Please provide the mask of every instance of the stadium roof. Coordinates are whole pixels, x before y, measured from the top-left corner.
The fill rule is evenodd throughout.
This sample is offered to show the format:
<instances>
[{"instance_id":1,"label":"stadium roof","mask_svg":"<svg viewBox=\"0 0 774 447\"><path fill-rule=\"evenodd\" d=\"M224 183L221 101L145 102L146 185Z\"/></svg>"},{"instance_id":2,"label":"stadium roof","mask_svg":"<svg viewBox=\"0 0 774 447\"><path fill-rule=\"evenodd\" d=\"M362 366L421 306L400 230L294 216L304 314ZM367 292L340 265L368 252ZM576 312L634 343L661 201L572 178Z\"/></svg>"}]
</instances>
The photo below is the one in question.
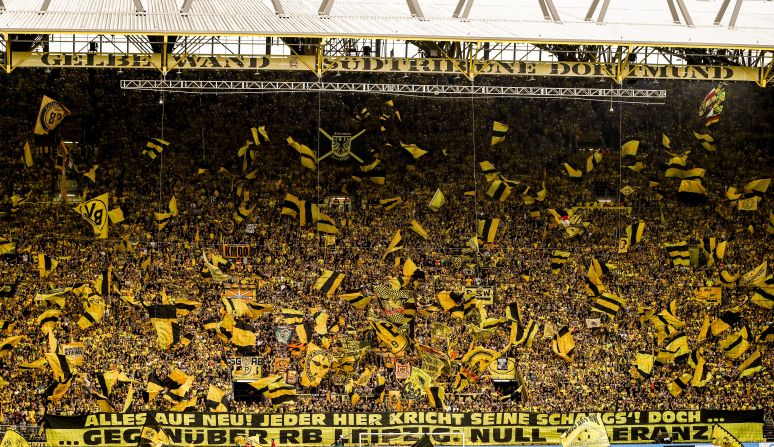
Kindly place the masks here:
<instances>
[{"instance_id":1,"label":"stadium roof","mask_svg":"<svg viewBox=\"0 0 774 447\"><path fill-rule=\"evenodd\" d=\"M683 0L687 14L681 12L682 0L611 0L603 20L598 23L598 18L607 0L603 0L590 12L591 0L554 0L552 5L550 0L473 0L467 19L452 17L459 0L332 0L329 15L320 15L321 0L0 0L5 9L0 15L0 28L5 33L34 34L76 33L81 34L231 35L295 37L373 38L573 44L630 45L720 48L774 49L774 1L731 0L718 26L714 24L723 0ZM733 29L728 25L738 1L741 7ZM556 17L544 5L555 6ZM669 11L673 5L676 15Z\"/></svg>"}]
</instances>

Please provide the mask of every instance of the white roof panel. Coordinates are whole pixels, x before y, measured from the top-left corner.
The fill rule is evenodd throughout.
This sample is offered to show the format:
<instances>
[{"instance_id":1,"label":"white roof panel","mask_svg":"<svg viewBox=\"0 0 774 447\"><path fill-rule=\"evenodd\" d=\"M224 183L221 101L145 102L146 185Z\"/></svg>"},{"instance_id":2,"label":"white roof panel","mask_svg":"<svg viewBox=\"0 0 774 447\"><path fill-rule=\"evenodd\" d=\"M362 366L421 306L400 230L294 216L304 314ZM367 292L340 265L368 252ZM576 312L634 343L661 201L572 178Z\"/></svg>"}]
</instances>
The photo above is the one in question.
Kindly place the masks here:
<instances>
[{"instance_id":1,"label":"white roof panel","mask_svg":"<svg viewBox=\"0 0 774 447\"><path fill-rule=\"evenodd\" d=\"M27 0L5 0L6 11L0 14L0 31L15 33L161 34L250 35L328 37L378 37L400 39L508 41L538 43L568 43L583 42L607 44L629 43L656 46L681 46L774 49L774 1L744 0L735 29L727 28L735 1L729 6L721 26L712 25L722 0L684 0L696 27L674 24L665 1L633 2L629 0L611 0L603 25L596 23L597 11L592 22L583 21L591 0L554 0L562 24L544 20L537 0L474 0L469 20L451 18L458 0L417 0L427 20L411 17L405 0L334 0L330 17L319 17L318 10L321 0L280 0L288 17L276 17L271 0L194 0L189 15L179 13L182 0L142 0L148 12L136 15L132 0L52 0L46 13L37 13L40 3Z\"/></svg>"}]
</instances>

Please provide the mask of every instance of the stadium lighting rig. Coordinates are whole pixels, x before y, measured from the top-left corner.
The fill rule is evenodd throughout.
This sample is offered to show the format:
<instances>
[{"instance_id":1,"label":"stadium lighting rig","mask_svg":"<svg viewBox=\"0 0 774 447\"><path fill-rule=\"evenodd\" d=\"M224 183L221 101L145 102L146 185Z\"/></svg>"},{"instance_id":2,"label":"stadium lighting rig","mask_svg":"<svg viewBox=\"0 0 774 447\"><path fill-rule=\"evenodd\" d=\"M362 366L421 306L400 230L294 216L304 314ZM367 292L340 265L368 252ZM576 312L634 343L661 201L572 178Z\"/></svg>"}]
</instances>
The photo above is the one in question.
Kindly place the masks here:
<instances>
[{"instance_id":1,"label":"stadium lighting rig","mask_svg":"<svg viewBox=\"0 0 774 447\"><path fill-rule=\"evenodd\" d=\"M168 80L120 80L121 89L177 93L239 93L244 94L276 92L313 92L344 93L364 93L418 96L471 97L515 97L619 100L618 102L635 102L649 104L661 104L666 98L666 90L652 89L566 87L516 86L420 84L372 83L348 82L311 82L265 81Z\"/></svg>"}]
</instances>

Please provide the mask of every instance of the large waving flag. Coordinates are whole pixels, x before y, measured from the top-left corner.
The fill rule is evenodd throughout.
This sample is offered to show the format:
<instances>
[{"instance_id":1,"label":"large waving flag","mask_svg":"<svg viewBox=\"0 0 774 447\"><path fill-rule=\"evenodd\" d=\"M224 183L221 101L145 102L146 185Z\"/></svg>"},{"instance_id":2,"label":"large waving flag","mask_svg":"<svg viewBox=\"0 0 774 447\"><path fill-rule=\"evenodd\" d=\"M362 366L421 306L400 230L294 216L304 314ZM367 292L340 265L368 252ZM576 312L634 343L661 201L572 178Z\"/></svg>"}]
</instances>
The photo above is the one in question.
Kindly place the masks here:
<instances>
[{"instance_id":1,"label":"large waving flag","mask_svg":"<svg viewBox=\"0 0 774 447\"><path fill-rule=\"evenodd\" d=\"M109 194L105 193L93 199L83 202L73 209L80 214L82 218L91 224L95 235L99 238L103 239L108 237L108 208Z\"/></svg>"},{"instance_id":2,"label":"large waving flag","mask_svg":"<svg viewBox=\"0 0 774 447\"><path fill-rule=\"evenodd\" d=\"M70 115L70 111L61 103L49 97L44 95L41 104L35 126L34 134L39 135L46 135L57 127L66 116Z\"/></svg>"}]
</instances>

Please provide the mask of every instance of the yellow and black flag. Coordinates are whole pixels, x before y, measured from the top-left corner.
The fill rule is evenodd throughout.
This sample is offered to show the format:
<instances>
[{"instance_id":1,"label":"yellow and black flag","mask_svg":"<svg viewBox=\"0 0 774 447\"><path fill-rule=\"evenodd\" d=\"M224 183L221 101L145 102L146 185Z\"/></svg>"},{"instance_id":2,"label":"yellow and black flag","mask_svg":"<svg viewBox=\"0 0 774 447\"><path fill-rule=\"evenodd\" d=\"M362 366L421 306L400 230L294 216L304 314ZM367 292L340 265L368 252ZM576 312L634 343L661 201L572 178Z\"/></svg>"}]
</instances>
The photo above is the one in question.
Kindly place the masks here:
<instances>
[{"instance_id":1,"label":"yellow and black flag","mask_svg":"<svg viewBox=\"0 0 774 447\"><path fill-rule=\"evenodd\" d=\"M607 290L601 280L599 271L595 267L593 261L588 271L586 282L585 290L589 296L598 296Z\"/></svg>"},{"instance_id":2,"label":"yellow and black flag","mask_svg":"<svg viewBox=\"0 0 774 447\"><path fill-rule=\"evenodd\" d=\"M157 227L160 230L164 228L169 222L172 217L178 217L178 210L176 198L173 196L170 200L168 204L168 212L161 213L159 212L154 212L154 220L156 221Z\"/></svg>"},{"instance_id":3,"label":"yellow and black flag","mask_svg":"<svg viewBox=\"0 0 774 447\"><path fill-rule=\"evenodd\" d=\"M408 344L408 338L399 330L397 326L387 321L375 320L369 320L369 324L381 342L385 344L394 355L405 350Z\"/></svg>"},{"instance_id":4,"label":"yellow and black flag","mask_svg":"<svg viewBox=\"0 0 774 447\"><path fill-rule=\"evenodd\" d=\"M715 237L704 237L701 243L701 247L707 260L707 265L713 265L715 260L723 260L727 246L727 241L720 241L719 243Z\"/></svg>"},{"instance_id":5,"label":"yellow and black flag","mask_svg":"<svg viewBox=\"0 0 774 447\"><path fill-rule=\"evenodd\" d=\"M105 193L93 199L83 202L73 209L80 214L82 218L91 224L95 235L99 238L103 239L108 237L108 208L109 194Z\"/></svg>"},{"instance_id":6,"label":"yellow and black flag","mask_svg":"<svg viewBox=\"0 0 774 447\"><path fill-rule=\"evenodd\" d=\"M726 311L723 313L711 323L710 327L711 333L714 336L718 335L727 330L737 323L742 319L741 313L733 311Z\"/></svg>"},{"instance_id":7,"label":"yellow and black flag","mask_svg":"<svg viewBox=\"0 0 774 447\"><path fill-rule=\"evenodd\" d=\"M692 378L691 385L694 387L704 387L712 380L713 376L707 368L704 358L697 354L694 373Z\"/></svg>"},{"instance_id":8,"label":"yellow and black flag","mask_svg":"<svg viewBox=\"0 0 774 447\"><path fill-rule=\"evenodd\" d=\"M714 424L712 428L711 439L711 443L716 446L721 447L743 447L742 443L728 431L722 427L718 424Z\"/></svg>"},{"instance_id":9,"label":"yellow and black flag","mask_svg":"<svg viewBox=\"0 0 774 447\"><path fill-rule=\"evenodd\" d=\"M176 317L182 317L188 315L192 311L202 306L202 302L192 300L185 298L174 298L174 305L176 309Z\"/></svg>"},{"instance_id":10,"label":"yellow and black flag","mask_svg":"<svg viewBox=\"0 0 774 447\"><path fill-rule=\"evenodd\" d=\"M306 355L304 365L304 369L301 375L301 385L307 387L317 387L325 376L330 371L333 360L333 356L322 348L313 343L308 343L306 349ZM271 384L269 388L271 391Z\"/></svg>"},{"instance_id":11,"label":"yellow and black flag","mask_svg":"<svg viewBox=\"0 0 774 447\"><path fill-rule=\"evenodd\" d=\"M63 382L61 382L54 380L41 392L41 396L50 401L57 402L62 399L69 389L74 379L74 376Z\"/></svg>"},{"instance_id":12,"label":"yellow and black flag","mask_svg":"<svg viewBox=\"0 0 774 447\"><path fill-rule=\"evenodd\" d=\"M35 126L34 130L34 134L39 135L46 135L56 128L66 116L70 115L70 111L61 103L49 97L44 95L41 104Z\"/></svg>"},{"instance_id":13,"label":"yellow and black flag","mask_svg":"<svg viewBox=\"0 0 774 447\"><path fill-rule=\"evenodd\" d=\"M683 373L680 377L668 382L667 387L668 390L673 397L679 396L685 390L692 379L692 375L687 373Z\"/></svg>"},{"instance_id":14,"label":"yellow and black flag","mask_svg":"<svg viewBox=\"0 0 774 447\"><path fill-rule=\"evenodd\" d=\"M373 296L366 296L361 292L356 292L352 293L349 293L338 295L339 298L344 300L351 304L355 308L361 310L365 308L370 302L373 298Z\"/></svg>"},{"instance_id":15,"label":"yellow and black flag","mask_svg":"<svg viewBox=\"0 0 774 447\"><path fill-rule=\"evenodd\" d=\"M212 412L227 412L229 409L228 402L225 393L220 389L210 383L207 395L205 401L207 411Z\"/></svg>"},{"instance_id":16,"label":"yellow and black flag","mask_svg":"<svg viewBox=\"0 0 774 447\"><path fill-rule=\"evenodd\" d=\"M295 387L287 383L283 380L279 380L271 383L269 383L267 391L263 393L266 398L270 400L273 408L275 410L280 406L284 404L291 404L297 402L297 393Z\"/></svg>"},{"instance_id":17,"label":"yellow and black flag","mask_svg":"<svg viewBox=\"0 0 774 447\"><path fill-rule=\"evenodd\" d=\"M478 220L477 230L477 234L479 238L483 239L485 242L490 243L494 242L498 229L500 222L500 218L491 218L493 219Z\"/></svg>"},{"instance_id":18,"label":"yellow and black flag","mask_svg":"<svg viewBox=\"0 0 774 447\"><path fill-rule=\"evenodd\" d=\"M484 160L486 161L479 162L479 166L487 181L487 182L491 182L498 178L498 172L495 167L491 162Z\"/></svg>"},{"instance_id":19,"label":"yellow and black flag","mask_svg":"<svg viewBox=\"0 0 774 447\"><path fill-rule=\"evenodd\" d=\"M404 245L401 234L400 230L397 230L387 248L387 249L382 258L383 260L391 253L393 253L403 249Z\"/></svg>"},{"instance_id":20,"label":"yellow and black flag","mask_svg":"<svg viewBox=\"0 0 774 447\"><path fill-rule=\"evenodd\" d=\"M552 346L554 353L567 362L573 362L575 351L575 343L572 334L567 326L565 325L554 334Z\"/></svg>"},{"instance_id":21,"label":"yellow and black flag","mask_svg":"<svg viewBox=\"0 0 774 447\"><path fill-rule=\"evenodd\" d=\"M506 200L509 196L512 190L513 189L503 181L499 180L496 180L491 183L486 192L487 196L495 200L502 202Z\"/></svg>"},{"instance_id":22,"label":"yellow and black flag","mask_svg":"<svg viewBox=\"0 0 774 447\"><path fill-rule=\"evenodd\" d=\"M664 245L667 250L667 252L672 261L674 266L690 266L690 257L689 246L686 241L681 241L676 243L665 243Z\"/></svg>"},{"instance_id":23,"label":"yellow and black flag","mask_svg":"<svg viewBox=\"0 0 774 447\"><path fill-rule=\"evenodd\" d=\"M155 419L153 415L150 415L146 420L145 424L142 428L137 446L140 447L162 447L169 446L171 443L170 439L168 435Z\"/></svg>"},{"instance_id":24,"label":"yellow and black flag","mask_svg":"<svg viewBox=\"0 0 774 447\"><path fill-rule=\"evenodd\" d=\"M739 278L740 277L732 275L726 270L720 271L719 277L721 284L724 288L734 288Z\"/></svg>"},{"instance_id":25,"label":"yellow and black flag","mask_svg":"<svg viewBox=\"0 0 774 447\"><path fill-rule=\"evenodd\" d=\"M300 157L301 165L306 168L316 172L317 169L317 164L318 160L316 154L307 146L298 142L294 141L292 137L288 136L286 140L289 145L296 150Z\"/></svg>"},{"instance_id":26,"label":"yellow and black flag","mask_svg":"<svg viewBox=\"0 0 774 447\"><path fill-rule=\"evenodd\" d=\"M147 142L145 148L142 153L147 156L152 160L154 160L162 154L164 150L168 149L170 145L169 142L160 138L150 138Z\"/></svg>"},{"instance_id":27,"label":"yellow and black flag","mask_svg":"<svg viewBox=\"0 0 774 447\"><path fill-rule=\"evenodd\" d=\"M327 234L338 234L339 232L335 225L335 221L329 216L318 210L316 206L312 207L314 221L316 222L316 231Z\"/></svg>"},{"instance_id":28,"label":"yellow and black flag","mask_svg":"<svg viewBox=\"0 0 774 447\"><path fill-rule=\"evenodd\" d=\"M64 354L55 352L45 353L45 357L53 375L54 379L61 383L68 381L74 374L74 369L71 363Z\"/></svg>"},{"instance_id":29,"label":"yellow and black flag","mask_svg":"<svg viewBox=\"0 0 774 447\"><path fill-rule=\"evenodd\" d=\"M256 146L261 145L261 142L267 143L270 142L266 128L265 124L264 126L254 127L251 128L251 134L253 138L253 142Z\"/></svg>"},{"instance_id":30,"label":"yellow and black flag","mask_svg":"<svg viewBox=\"0 0 774 447\"><path fill-rule=\"evenodd\" d=\"M689 203L699 203L707 200L707 192L700 180L681 180L681 182L678 191L677 198L682 201Z\"/></svg>"},{"instance_id":31,"label":"yellow and black flag","mask_svg":"<svg viewBox=\"0 0 774 447\"><path fill-rule=\"evenodd\" d=\"M749 348L750 344L748 340L749 338L749 331L747 327L743 327L740 331L730 335L718 342L728 358L737 359Z\"/></svg>"},{"instance_id":32,"label":"yellow and black flag","mask_svg":"<svg viewBox=\"0 0 774 447\"><path fill-rule=\"evenodd\" d=\"M59 309L48 309L36 318L36 322L38 326L45 335L51 332L59 321L62 311Z\"/></svg>"},{"instance_id":33,"label":"yellow and black flag","mask_svg":"<svg viewBox=\"0 0 774 447\"><path fill-rule=\"evenodd\" d=\"M247 207L247 202L242 202L237 208L232 215L232 219L237 223L241 223L245 220L249 218L249 216L253 213L257 206L255 203L252 207Z\"/></svg>"},{"instance_id":34,"label":"yellow and black flag","mask_svg":"<svg viewBox=\"0 0 774 447\"><path fill-rule=\"evenodd\" d=\"M638 223L627 226L626 231L626 235L628 242L628 247L632 247L641 241L646 225L645 222L638 222Z\"/></svg>"},{"instance_id":35,"label":"yellow and black flag","mask_svg":"<svg viewBox=\"0 0 774 447\"><path fill-rule=\"evenodd\" d=\"M491 147L504 141L507 132L509 128L507 124L496 121L494 121L492 126Z\"/></svg>"},{"instance_id":36,"label":"yellow and black flag","mask_svg":"<svg viewBox=\"0 0 774 447\"><path fill-rule=\"evenodd\" d=\"M774 286L765 286L761 287L756 287L752 297L751 302L759 306L770 310L774 309Z\"/></svg>"},{"instance_id":37,"label":"yellow and black flag","mask_svg":"<svg viewBox=\"0 0 774 447\"><path fill-rule=\"evenodd\" d=\"M514 346L519 346L523 344L531 348L534 340L539 330L539 323L531 319L527 326L523 326L519 323L513 322L511 328L511 333L509 339L509 343Z\"/></svg>"},{"instance_id":38,"label":"yellow and black flag","mask_svg":"<svg viewBox=\"0 0 774 447\"><path fill-rule=\"evenodd\" d=\"M763 369L760 350L756 348L756 351L738 367L739 375L740 378L751 376Z\"/></svg>"},{"instance_id":39,"label":"yellow and black flag","mask_svg":"<svg viewBox=\"0 0 774 447\"><path fill-rule=\"evenodd\" d=\"M437 410L444 411L445 391L445 386L430 386L425 389L425 392L428 398L429 405L433 408Z\"/></svg>"},{"instance_id":40,"label":"yellow and black flag","mask_svg":"<svg viewBox=\"0 0 774 447\"><path fill-rule=\"evenodd\" d=\"M180 329L176 313L176 307L173 305L154 305L145 307L149 315L153 326L156 331L158 344L161 349L167 350L176 345L180 344L184 346L188 344L190 340L180 334Z\"/></svg>"},{"instance_id":41,"label":"yellow and black flag","mask_svg":"<svg viewBox=\"0 0 774 447\"><path fill-rule=\"evenodd\" d=\"M39 274L40 278L47 278L56 268L59 262L55 259L49 256L39 252L38 257L38 266Z\"/></svg>"},{"instance_id":42,"label":"yellow and black flag","mask_svg":"<svg viewBox=\"0 0 774 447\"><path fill-rule=\"evenodd\" d=\"M522 322L521 312L521 308L518 302L509 303L506 307L505 312L505 316L508 320L516 322Z\"/></svg>"},{"instance_id":43,"label":"yellow and black flag","mask_svg":"<svg viewBox=\"0 0 774 447\"><path fill-rule=\"evenodd\" d=\"M602 313L608 316L611 320L616 316L620 309L625 303L623 299L614 294L605 292L596 298L594 303L592 304L591 309L593 311Z\"/></svg>"},{"instance_id":44,"label":"yellow and black flag","mask_svg":"<svg viewBox=\"0 0 774 447\"><path fill-rule=\"evenodd\" d=\"M602 153L598 150L587 157L586 162L586 173L590 173L602 160Z\"/></svg>"},{"instance_id":45,"label":"yellow and black flag","mask_svg":"<svg viewBox=\"0 0 774 447\"><path fill-rule=\"evenodd\" d=\"M305 210L305 201L301 200L293 194L287 193L285 196L283 204L281 211L281 215L287 215L295 219L299 219L304 214ZM300 225L305 225L305 222Z\"/></svg>"},{"instance_id":46,"label":"yellow and black flag","mask_svg":"<svg viewBox=\"0 0 774 447\"><path fill-rule=\"evenodd\" d=\"M638 381L647 380L651 377L654 364L655 357L648 353L642 352L638 352L633 363L633 366L630 371L632 375Z\"/></svg>"},{"instance_id":47,"label":"yellow and black flag","mask_svg":"<svg viewBox=\"0 0 774 447\"><path fill-rule=\"evenodd\" d=\"M550 266L554 274L558 274L562 266L569 260L570 256L570 252L558 250L554 250L551 255L550 262Z\"/></svg>"},{"instance_id":48,"label":"yellow and black flag","mask_svg":"<svg viewBox=\"0 0 774 447\"><path fill-rule=\"evenodd\" d=\"M22 340L22 336L10 336L12 337L7 337L0 342L0 358L2 358L10 355L10 353L15 346Z\"/></svg>"},{"instance_id":49,"label":"yellow and black flag","mask_svg":"<svg viewBox=\"0 0 774 447\"><path fill-rule=\"evenodd\" d=\"M315 283L314 288L327 296L333 296L340 285L346 274L324 269L322 269L322 273Z\"/></svg>"},{"instance_id":50,"label":"yellow and black flag","mask_svg":"<svg viewBox=\"0 0 774 447\"><path fill-rule=\"evenodd\" d=\"M86 329L99 322L103 319L106 308L105 302L101 296L96 294L94 294L89 296L87 300L83 303L85 308L85 313L81 316L77 322L77 325L82 329Z\"/></svg>"},{"instance_id":51,"label":"yellow and black flag","mask_svg":"<svg viewBox=\"0 0 774 447\"><path fill-rule=\"evenodd\" d=\"M392 209L403 202L401 196L391 198L379 200L379 206L386 210L390 210Z\"/></svg>"}]
</instances>

